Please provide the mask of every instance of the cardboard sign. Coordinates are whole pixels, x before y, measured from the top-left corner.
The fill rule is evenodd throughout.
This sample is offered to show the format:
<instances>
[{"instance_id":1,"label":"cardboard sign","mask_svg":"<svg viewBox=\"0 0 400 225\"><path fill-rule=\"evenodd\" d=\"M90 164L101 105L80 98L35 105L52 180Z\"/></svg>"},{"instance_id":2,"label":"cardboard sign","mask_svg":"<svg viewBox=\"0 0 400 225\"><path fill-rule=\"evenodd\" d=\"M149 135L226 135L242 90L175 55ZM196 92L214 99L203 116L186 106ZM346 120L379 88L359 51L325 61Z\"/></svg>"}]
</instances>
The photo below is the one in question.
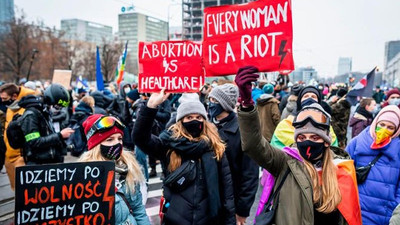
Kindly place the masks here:
<instances>
[{"instance_id":1,"label":"cardboard sign","mask_svg":"<svg viewBox=\"0 0 400 225\"><path fill-rule=\"evenodd\" d=\"M71 224L86 224L101 225L99 224L111 225L115 224L114 211L115 192L114 177L114 172L115 166L113 162L86 162L84 163L70 163L46 165L16 167L16 174L15 209L15 224L38 224L42 225Z\"/></svg>"},{"instance_id":2,"label":"cardboard sign","mask_svg":"<svg viewBox=\"0 0 400 225\"><path fill-rule=\"evenodd\" d=\"M252 65L257 67L262 72L278 71L282 73L288 73L294 69L294 65L292 53L292 21L291 4L290 0L262 0L244 4L205 8L204 13L203 54L206 76L214 76L236 74L239 68L243 66Z\"/></svg>"},{"instance_id":3,"label":"cardboard sign","mask_svg":"<svg viewBox=\"0 0 400 225\"><path fill-rule=\"evenodd\" d=\"M56 83L60 84L67 89L69 89L71 81L72 73L72 71L70 70L54 70L53 76L52 83Z\"/></svg>"},{"instance_id":4,"label":"cardboard sign","mask_svg":"<svg viewBox=\"0 0 400 225\"><path fill-rule=\"evenodd\" d=\"M139 91L143 93L159 92L160 90L164 88L169 92L173 92L177 93L182 92L197 92L204 82L204 78L202 64L202 48L200 43L188 41L159 41L157 42L139 42L139 50L138 54L139 62Z\"/></svg>"}]
</instances>

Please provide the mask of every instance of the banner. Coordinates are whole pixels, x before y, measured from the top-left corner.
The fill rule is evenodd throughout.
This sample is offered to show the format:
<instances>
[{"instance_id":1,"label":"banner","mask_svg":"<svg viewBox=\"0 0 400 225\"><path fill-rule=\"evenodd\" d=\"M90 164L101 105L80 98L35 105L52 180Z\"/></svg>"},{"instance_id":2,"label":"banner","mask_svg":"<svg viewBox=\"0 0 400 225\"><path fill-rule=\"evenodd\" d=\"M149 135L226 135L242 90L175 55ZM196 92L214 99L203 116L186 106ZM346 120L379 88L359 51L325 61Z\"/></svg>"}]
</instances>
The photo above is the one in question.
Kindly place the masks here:
<instances>
[{"instance_id":1,"label":"banner","mask_svg":"<svg viewBox=\"0 0 400 225\"><path fill-rule=\"evenodd\" d=\"M139 42L139 50L138 54L139 62L139 91L142 93L158 92L164 88L169 92L177 93L184 92L198 92L204 82L204 78L202 64L202 48L200 43L188 41L159 41L157 42Z\"/></svg>"},{"instance_id":2,"label":"banner","mask_svg":"<svg viewBox=\"0 0 400 225\"><path fill-rule=\"evenodd\" d=\"M113 162L86 162L84 163L69 163L34 166L25 166L16 168L15 212L14 221L16 225L22 224L33 225L39 224L43 225L70 224L101 224L110 225L115 224L114 209L115 194L114 173L115 166Z\"/></svg>"},{"instance_id":3,"label":"banner","mask_svg":"<svg viewBox=\"0 0 400 225\"><path fill-rule=\"evenodd\" d=\"M290 0L262 0L244 4L205 8L204 13L203 53L206 76L217 76L235 74L240 67L248 65L256 66L262 72L280 71L280 73L287 74L294 69L294 65L292 51L292 21L291 4Z\"/></svg>"}]
</instances>

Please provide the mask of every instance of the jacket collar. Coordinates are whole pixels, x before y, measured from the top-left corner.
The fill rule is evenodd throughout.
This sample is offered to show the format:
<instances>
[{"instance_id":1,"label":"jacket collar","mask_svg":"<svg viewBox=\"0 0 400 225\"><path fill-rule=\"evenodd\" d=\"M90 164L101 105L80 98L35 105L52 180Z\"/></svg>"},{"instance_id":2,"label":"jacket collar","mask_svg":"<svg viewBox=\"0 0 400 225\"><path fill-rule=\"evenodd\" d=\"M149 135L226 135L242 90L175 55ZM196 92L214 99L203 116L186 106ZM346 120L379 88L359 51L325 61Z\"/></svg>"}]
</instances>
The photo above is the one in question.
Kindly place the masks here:
<instances>
[{"instance_id":1,"label":"jacket collar","mask_svg":"<svg viewBox=\"0 0 400 225\"><path fill-rule=\"evenodd\" d=\"M223 124L219 125L222 127L220 129L225 132L234 133L236 133L239 129L238 121L237 119L237 115L235 114L232 119L228 121Z\"/></svg>"}]
</instances>

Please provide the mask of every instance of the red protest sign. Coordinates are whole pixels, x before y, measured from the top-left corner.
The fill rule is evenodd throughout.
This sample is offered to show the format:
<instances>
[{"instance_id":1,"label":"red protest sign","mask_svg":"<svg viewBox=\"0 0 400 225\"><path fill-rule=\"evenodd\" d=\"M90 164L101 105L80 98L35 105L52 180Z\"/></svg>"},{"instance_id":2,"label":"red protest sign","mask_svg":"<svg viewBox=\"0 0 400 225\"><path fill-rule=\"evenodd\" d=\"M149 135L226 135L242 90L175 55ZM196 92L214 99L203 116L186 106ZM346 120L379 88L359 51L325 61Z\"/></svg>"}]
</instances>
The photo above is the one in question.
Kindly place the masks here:
<instances>
[{"instance_id":1,"label":"red protest sign","mask_svg":"<svg viewBox=\"0 0 400 225\"><path fill-rule=\"evenodd\" d=\"M245 4L235 5L205 8L204 13L203 53L206 76L217 76L222 75L235 74L240 67L247 65L253 65L263 72L278 71L282 73L287 73L294 69L294 65L292 53L292 21L291 4L290 0L261 0Z\"/></svg>"},{"instance_id":2,"label":"red protest sign","mask_svg":"<svg viewBox=\"0 0 400 225\"><path fill-rule=\"evenodd\" d=\"M139 62L139 91L144 93L153 92L157 92L164 88L169 92L173 92L177 93L182 92L197 92L204 82L204 75L202 65L202 50L201 43L186 41L159 41L157 42L139 42L139 50L138 54Z\"/></svg>"}]
</instances>

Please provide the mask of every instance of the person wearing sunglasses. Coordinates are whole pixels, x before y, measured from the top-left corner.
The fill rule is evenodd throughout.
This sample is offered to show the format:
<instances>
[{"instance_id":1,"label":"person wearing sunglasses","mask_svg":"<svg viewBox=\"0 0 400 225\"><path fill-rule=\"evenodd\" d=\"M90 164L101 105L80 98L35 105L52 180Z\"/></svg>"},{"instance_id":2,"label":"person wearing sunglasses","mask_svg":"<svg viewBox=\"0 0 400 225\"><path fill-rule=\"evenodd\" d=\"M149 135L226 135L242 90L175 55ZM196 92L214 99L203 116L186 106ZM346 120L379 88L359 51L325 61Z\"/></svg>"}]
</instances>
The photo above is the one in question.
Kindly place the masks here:
<instances>
[{"instance_id":1,"label":"person wearing sunglasses","mask_svg":"<svg viewBox=\"0 0 400 225\"><path fill-rule=\"evenodd\" d=\"M87 140L88 151L84 152L79 159L78 162L101 161L111 161L115 162L115 187L116 191L115 200L115 225L127 224L142 225L150 225L143 203L140 187L144 182L144 178L141 169L132 152L123 150L123 138L125 126L117 119L111 116L106 116L99 114L95 114L88 117L83 125Z\"/></svg>"},{"instance_id":2,"label":"person wearing sunglasses","mask_svg":"<svg viewBox=\"0 0 400 225\"><path fill-rule=\"evenodd\" d=\"M176 123L157 136L151 134L151 128L156 116L158 107L170 96L163 91L159 93L152 93L146 107L139 112L139 116L135 123L133 134L134 141L139 148L149 155L166 162L167 174L164 180L163 191L164 203L162 209L164 225L189 225L193 224L204 225L235 225L235 207L232 180L228 162L225 152L225 146L218 134L217 128L207 120L207 113L202 103L198 99L181 103L177 110Z\"/></svg>"},{"instance_id":3,"label":"person wearing sunglasses","mask_svg":"<svg viewBox=\"0 0 400 225\"><path fill-rule=\"evenodd\" d=\"M251 82L257 79L258 75L251 71L251 67L240 68L235 80L238 86L242 100L238 115L243 150L262 167L274 176L277 184L283 182L280 191L271 200L275 208L275 216L274 223L278 225L323 225L337 224L361 225L361 212L359 204L353 161L342 158L334 154L330 147L332 140L330 130L331 116L316 102L301 108L293 121L294 131L293 140L296 144L297 148L286 147L282 150L273 146L262 136L257 109L251 100ZM265 207L259 214L259 219L266 211ZM279 185L275 185L271 191L275 191Z\"/></svg>"},{"instance_id":4,"label":"person wearing sunglasses","mask_svg":"<svg viewBox=\"0 0 400 225\"><path fill-rule=\"evenodd\" d=\"M370 165L375 160L374 164L370 169L364 181L358 184L363 221L364 224L389 224L389 220L395 207L400 203L400 156L399 152L400 141L399 137L400 133L400 109L394 105L390 105L383 108L377 115L370 126L366 128L350 142L346 149L353 159L356 167L364 167Z\"/></svg>"}]
</instances>

